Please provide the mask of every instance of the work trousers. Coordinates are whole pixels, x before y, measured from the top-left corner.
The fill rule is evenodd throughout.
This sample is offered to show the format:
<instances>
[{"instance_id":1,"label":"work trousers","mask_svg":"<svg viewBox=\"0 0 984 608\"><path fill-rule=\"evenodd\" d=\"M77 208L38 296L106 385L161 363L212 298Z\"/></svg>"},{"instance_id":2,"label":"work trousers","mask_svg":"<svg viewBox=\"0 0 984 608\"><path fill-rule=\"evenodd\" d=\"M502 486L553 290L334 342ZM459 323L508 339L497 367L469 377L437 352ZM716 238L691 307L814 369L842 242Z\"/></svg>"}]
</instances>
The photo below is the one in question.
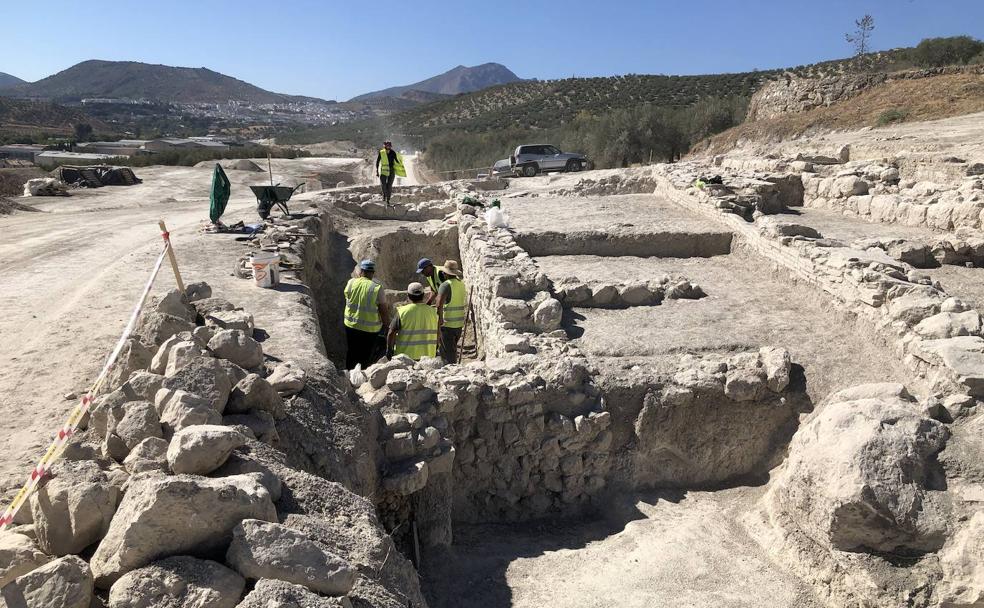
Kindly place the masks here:
<instances>
[{"instance_id":1,"label":"work trousers","mask_svg":"<svg viewBox=\"0 0 984 608\"><path fill-rule=\"evenodd\" d=\"M347 370L354 369L356 365L361 364L362 369L365 369L374 362L373 357L378 334L374 332L367 332L351 328L346 326L345 329L347 342L346 365Z\"/></svg>"},{"instance_id":2,"label":"work trousers","mask_svg":"<svg viewBox=\"0 0 984 608\"><path fill-rule=\"evenodd\" d=\"M384 201L389 203L392 193L392 188L395 178L395 173L392 172L388 175L380 175L380 179Z\"/></svg>"},{"instance_id":3,"label":"work trousers","mask_svg":"<svg viewBox=\"0 0 984 608\"><path fill-rule=\"evenodd\" d=\"M449 364L458 363L458 354L457 349L463 328L451 328L443 327L440 329L441 345L441 354L444 361Z\"/></svg>"}]
</instances>

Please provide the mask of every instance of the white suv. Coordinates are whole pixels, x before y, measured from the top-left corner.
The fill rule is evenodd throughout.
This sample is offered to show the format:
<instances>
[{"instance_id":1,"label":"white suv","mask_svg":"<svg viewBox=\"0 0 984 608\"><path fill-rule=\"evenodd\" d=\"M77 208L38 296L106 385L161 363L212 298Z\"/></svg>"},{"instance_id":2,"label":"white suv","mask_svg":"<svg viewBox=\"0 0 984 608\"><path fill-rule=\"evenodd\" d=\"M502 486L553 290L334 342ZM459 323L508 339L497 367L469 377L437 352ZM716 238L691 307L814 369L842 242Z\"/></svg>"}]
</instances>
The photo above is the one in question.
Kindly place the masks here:
<instances>
[{"instance_id":1,"label":"white suv","mask_svg":"<svg viewBox=\"0 0 984 608\"><path fill-rule=\"evenodd\" d=\"M584 155L576 153L564 153L556 146L544 144L518 146L510 159L510 164L515 174L530 177L534 176L541 172L558 171L576 172L588 168L589 162Z\"/></svg>"}]
</instances>

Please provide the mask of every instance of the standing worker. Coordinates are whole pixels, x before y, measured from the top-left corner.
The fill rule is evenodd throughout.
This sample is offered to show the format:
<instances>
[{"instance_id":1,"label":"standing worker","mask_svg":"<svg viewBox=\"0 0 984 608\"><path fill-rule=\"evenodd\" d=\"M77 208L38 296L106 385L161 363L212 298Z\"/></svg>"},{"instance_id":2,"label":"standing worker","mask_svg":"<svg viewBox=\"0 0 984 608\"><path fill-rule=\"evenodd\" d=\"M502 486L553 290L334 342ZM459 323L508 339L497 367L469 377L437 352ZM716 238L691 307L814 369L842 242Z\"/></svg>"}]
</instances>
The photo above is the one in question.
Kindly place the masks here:
<instances>
[{"instance_id":1,"label":"standing worker","mask_svg":"<svg viewBox=\"0 0 984 608\"><path fill-rule=\"evenodd\" d=\"M392 149L392 141L385 141L377 156L375 165L376 169L376 175L380 180L382 188L382 192L385 204L389 205L392 195L392 187L396 176L406 177L406 172L401 155Z\"/></svg>"},{"instance_id":2,"label":"standing worker","mask_svg":"<svg viewBox=\"0 0 984 608\"><path fill-rule=\"evenodd\" d=\"M429 258L423 258L418 261L416 273L423 275L430 288L430 294L426 303L431 306L437 297L438 292L441 285L447 278L442 267L436 267Z\"/></svg>"},{"instance_id":3,"label":"standing worker","mask_svg":"<svg viewBox=\"0 0 984 608\"><path fill-rule=\"evenodd\" d=\"M457 347L465 324L466 308L466 285L461 279L461 272L458 262L454 260L447 260L441 269L445 277L445 281L439 286L436 304L440 326L441 348L442 357L446 363L452 364L458 362Z\"/></svg>"},{"instance_id":4,"label":"standing worker","mask_svg":"<svg viewBox=\"0 0 984 608\"><path fill-rule=\"evenodd\" d=\"M411 303L397 308L398 313L390 324L387 340L388 354L404 354L417 361L425 357L435 357L437 353L439 326L438 314L434 308L423 303L424 287L420 282L409 283L407 291Z\"/></svg>"},{"instance_id":5,"label":"standing worker","mask_svg":"<svg viewBox=\"0 0 984 608\"><path fill-rule=\"evenodd\" d=\"M360 262L358 269L358 276L349 280L344 290L345 301L344 322L347 341L346 369L352 370L358 364L364 369L373 363L371 359L377 337L381 329L388 325L388 312L385 306L382 286L373 280L375 265L373 261L367 259Z\"/></svg>"}]
</instances>

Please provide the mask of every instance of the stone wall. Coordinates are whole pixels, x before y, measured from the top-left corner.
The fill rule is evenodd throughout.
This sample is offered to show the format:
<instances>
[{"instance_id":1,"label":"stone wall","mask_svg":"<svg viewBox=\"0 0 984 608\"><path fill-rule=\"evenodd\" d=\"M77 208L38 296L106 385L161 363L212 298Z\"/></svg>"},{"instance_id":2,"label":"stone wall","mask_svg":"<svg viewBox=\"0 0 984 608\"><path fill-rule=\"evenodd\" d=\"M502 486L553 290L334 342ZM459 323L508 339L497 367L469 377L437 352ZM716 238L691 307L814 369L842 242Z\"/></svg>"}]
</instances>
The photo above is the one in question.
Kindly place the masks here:
<instances>
[{"instance_id":1,"label":"stone wall","mask_svg":"<svg viewBox=\"0 0 984 608\"><path fill-rule=\"evenodd\" d=\"M746 245L787 269L800 279L832 295L840 304L867 321L874 332L891 342L899 357L928 391L945 395L954 394L984 395L984 338L973 323L968 328L960 314L970 311L967 305L945 293L941 286L926 279L907 264L890 257L880 248L858 249L845 244L797 233L795 223L777 226L775 220L762 218L750 223L731 212L708 192L691 186L694 176L705 169L694 162L663 167L664 181L657 189L657 194L670 198L700 213L714 217L732 227ZM971 311L970 315L979 318L978 311Z\"/></svg>"}]
</instances>

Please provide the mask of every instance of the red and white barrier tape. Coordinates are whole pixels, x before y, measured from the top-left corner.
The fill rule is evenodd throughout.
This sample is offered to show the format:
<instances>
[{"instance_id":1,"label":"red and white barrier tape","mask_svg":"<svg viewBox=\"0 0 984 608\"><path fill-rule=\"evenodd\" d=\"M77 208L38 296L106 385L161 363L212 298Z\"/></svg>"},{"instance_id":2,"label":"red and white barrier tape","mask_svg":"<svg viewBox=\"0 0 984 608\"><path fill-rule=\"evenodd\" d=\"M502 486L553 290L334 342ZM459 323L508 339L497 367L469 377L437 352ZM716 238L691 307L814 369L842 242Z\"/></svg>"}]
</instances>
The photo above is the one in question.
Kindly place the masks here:
<instances>
[{"instance_id":1,"label":"red and white barrier tape","mask_svg":"<svg viewBox=\"0 0 984 608\"><path fill-rule=\"evenodd\" d=\"M28 479L0 518L0 531L6 529L12 522L18 511L25 504L40 482L58 459L69 439L75 432L91 405L95 395L102 386L126 342L135 328L144 305L170 247L170 241L165 237L165 245L158 257L148 281L123 333L91 387L71 412L68 418L58 431L54 439L31 473Z\"/></svg>"}]
</instances>

